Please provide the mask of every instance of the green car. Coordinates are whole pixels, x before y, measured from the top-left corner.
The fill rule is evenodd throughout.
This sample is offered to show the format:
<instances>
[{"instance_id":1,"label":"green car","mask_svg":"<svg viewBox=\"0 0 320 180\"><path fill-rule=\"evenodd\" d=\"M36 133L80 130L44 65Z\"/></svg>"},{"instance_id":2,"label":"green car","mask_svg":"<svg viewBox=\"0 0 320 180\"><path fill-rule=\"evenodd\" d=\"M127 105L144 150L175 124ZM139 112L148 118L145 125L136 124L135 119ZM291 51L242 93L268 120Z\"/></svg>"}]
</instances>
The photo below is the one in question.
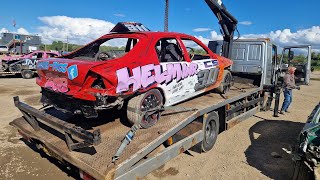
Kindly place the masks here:
<instances>
[{"instance_id":1,"label":"green car","mask_svg":"<svg viewBox=\"0 0 320 180\"><path fill-rule=\"evenodd\" d=\"M299 146L293 154L294 158L293 159L295 163L294 170L293 179L320 179L320 121L320 102L314 109L308 118L306 123L299 136Z\"/></svg>"}]
</instances>

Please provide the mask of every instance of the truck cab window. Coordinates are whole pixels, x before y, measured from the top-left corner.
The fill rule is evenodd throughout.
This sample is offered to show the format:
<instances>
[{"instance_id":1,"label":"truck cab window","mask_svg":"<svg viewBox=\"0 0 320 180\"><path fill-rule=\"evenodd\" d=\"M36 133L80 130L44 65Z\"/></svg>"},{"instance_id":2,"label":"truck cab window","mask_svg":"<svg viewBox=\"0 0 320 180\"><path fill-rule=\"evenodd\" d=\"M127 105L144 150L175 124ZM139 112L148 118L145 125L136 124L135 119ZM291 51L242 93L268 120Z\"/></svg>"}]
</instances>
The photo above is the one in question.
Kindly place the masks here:
<instances>
[{"instance_id":1,"label":"truck cab window","mask_svg":"<svg viewBox=\"0 0 320 180\"><path fill-rule=\"evenodd\" d=\"M204 48L194 41L190 39L182 39L182 41L184 44L187 50L189 56L191 60L197 60L210 59L210 57L208 53Z\"/></svg>"},{"instance_id":2,"label":"truck cab window","mask_svg":"<svg viewBox=\"0 0 320 180\"><path fill-rule=\"evenodd\" d=\"M272 63L277 64L275 63L279 63L277 61L277 46L273 45L272 46Z\"/></svg>"},{"instance_id":3,"label":"truck cab window","mask_svg":"<svg viewBox=\"0 0 320 180\"><path fill-rule=\"evenodd\" d=\"M172 38L163 38L165 39L161 39L156 43L155 48L156 51L160 62L179 62L184 61L184 59L181 47L179 45L176 39Z\"/></svg>"}]
</instances>

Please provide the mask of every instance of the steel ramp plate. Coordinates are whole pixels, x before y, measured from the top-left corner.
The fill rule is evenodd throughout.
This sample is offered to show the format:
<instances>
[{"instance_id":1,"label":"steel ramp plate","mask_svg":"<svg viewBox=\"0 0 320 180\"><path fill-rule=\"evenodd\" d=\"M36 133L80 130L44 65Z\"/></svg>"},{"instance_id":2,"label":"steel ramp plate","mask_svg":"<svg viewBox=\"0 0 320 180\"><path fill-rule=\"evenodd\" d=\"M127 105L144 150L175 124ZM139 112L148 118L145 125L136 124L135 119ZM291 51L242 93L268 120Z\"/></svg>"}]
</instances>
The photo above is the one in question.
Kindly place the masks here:
<instances>
[{"instance_id":1,"label":"steel ramp plate","mask_svg":"<svg viewBox=\"0 0 320 180\"><path fill-rule=\"evenodd\" d=\"M16 119L10 123L25 134L44 143L49 149L65 160L91 175L97 179L104 179L109 176L112 177L116 168L111 161L121 143L121 141L130 129L130 125L125 120L123 111L118 111L118 113L107 112L98 119L89 119L73 118L72 121L79 126L91 132L95 129L100 129L102 142L97 146L85 148L70 152L64 140L64 135L52 129L40 124L41 130L35 132L23 117ZM138 130L132 142L126 147L116 165L118 165L129 158L143 148L147 146L158 137L162 135L195 112L195 111L182 112L176 113L168 111L165 111L156 125L148 129L144 129ZM178 107L195 108L201 110L209 108L216 104L223 103L226 99L220 95L215 93L208 93L177 105ZM245 86L241 84L242 88L245 88L245 91L239 89L239 84L238 88L233 88L228 92L227 97L229 99L237 97L242 93L257 90L255 87ZM51 110L50 114L60 119L64 119L69 120L62 113L55 110ZM234 85L237 87L237 83Z\"/></svg>"}]
</instances>

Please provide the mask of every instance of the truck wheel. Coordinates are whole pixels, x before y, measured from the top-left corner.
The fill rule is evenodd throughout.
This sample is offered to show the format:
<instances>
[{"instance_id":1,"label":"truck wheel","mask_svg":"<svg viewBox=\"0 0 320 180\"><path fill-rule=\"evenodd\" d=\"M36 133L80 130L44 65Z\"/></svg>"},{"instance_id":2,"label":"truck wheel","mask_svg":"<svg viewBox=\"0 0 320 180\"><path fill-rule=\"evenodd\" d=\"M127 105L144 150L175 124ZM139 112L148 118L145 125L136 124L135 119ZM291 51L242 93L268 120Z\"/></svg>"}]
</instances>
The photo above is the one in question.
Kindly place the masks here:
<instances>
[{"instance_id":1,"label":"truck wheel","mask_svg":"<svg viewBox=\"0 0 320 180\"><path fill-rule=\"evenodd\" d=\"M33 77L34 73L30 70L22 70L21 74L24 79L31 79Z\"/></svg>"},{"instance_id":2,"label":"truck wheel","mask_svg":"<svg viewBox=\"0 0 320 180\"><path fill-rule=\"evenodd\" d=\"M219 116L217 112L210 112L204 121L203 133L204 137L201 146L201 148L203 152L207 152L212 149L216 141L217 137L219 133Z\"/></svg>"},{"instance_id":3,"label":"truck wheel","mask_svg":"<svg viewBox=\"0 0 320 180\"><path fill-rule=\"evenodd\" d=\"M163 105L163 98L159 90L155 89L151 89L153 90L147 91L147 92L132 98L128 101L127 116L130 123L135 124L140 124L142 128L148 128L156 124L157 122L160 118L161 114L159 110L150 115L146 115L144 112L151 109L155 108L160 107Z\"/></svg>"},{"instance_id":4,"label":"truck wheel","mask_svg":"<svg viewBox=\"0 0 320 180\"><path fill-rule=\"evenodd\" d=\"M230 89L232 81L232 75L230 71L228 70L224 70L222 82L221 81L220 87L219 85L216 89L216 93L217 92L221 94L226 94Z\"/></svg>"}]
</instances>

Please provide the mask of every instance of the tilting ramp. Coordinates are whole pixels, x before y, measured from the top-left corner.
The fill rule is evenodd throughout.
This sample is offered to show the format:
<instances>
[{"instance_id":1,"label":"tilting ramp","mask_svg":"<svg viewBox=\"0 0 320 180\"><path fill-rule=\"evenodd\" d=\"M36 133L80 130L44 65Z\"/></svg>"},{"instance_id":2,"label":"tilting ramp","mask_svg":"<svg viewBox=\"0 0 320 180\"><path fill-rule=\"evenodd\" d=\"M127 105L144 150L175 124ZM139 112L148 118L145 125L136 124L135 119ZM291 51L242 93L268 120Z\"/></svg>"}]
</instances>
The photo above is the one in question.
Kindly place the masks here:
<instances>
[{"instance_id":1,"label":"tilting ramp","mask_svg":"<svg viewBox=\"0 0 320 180\"><path fill-rule=\"evenodd\" d=\"M260 91L255 87L239 85L235 84L226 97L215 93L208 93L180 104L174 107L180 107L194 109L198 109L181 112L175 112L171 110L163 112L161 118L157 124L151 128L138 130L132 142L125 149L116 163L112 163L112 158L117 151L126 133L130 130L130 125L126 122L124 111L109 111L101 115L99 119L83 119L75 117L71 117L56 110L52 109L47 110L46 113L68 123L72 123L82 128L91 133L95 130L100 129L101 143L97 145L82 148L74 151L70 151L66 143L64 134L39 122L40 130L35 131L29 123L22 117L14 120L10 124L16 127L20 132L28 137L35 139L43 143L50 153L58 159L66 161L72 164L97 179L104 179L108 178L112 179L121 176L128 171L138 162L173 135L185 127L201 115L231 102L236 98L241 98L255 91ZM193 137L199 139L199 133Z\"/></svg>"}]
</instances>

